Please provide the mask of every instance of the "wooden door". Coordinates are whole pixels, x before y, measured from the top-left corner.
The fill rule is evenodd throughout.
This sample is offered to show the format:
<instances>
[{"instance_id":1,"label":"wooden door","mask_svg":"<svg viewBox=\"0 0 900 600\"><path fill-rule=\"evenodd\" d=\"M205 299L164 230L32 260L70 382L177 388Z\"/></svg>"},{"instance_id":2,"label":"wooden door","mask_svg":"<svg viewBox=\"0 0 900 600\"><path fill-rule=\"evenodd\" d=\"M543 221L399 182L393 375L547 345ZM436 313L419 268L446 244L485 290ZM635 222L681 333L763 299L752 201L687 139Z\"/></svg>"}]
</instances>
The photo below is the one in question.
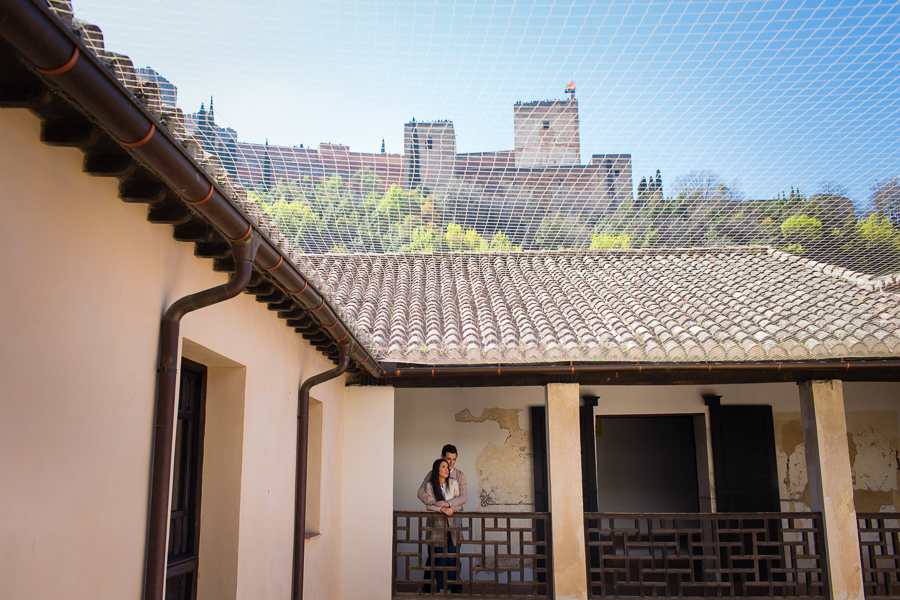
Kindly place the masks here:
<instances>
[{"instance_id":1,"label":"wooden door","mask_svg":"<svg viewBox=\"0 0 900 600\"><path fill-rule=\"evenodd\" d=\"M743 406L714 405L710 404L711 429L718 512L780 512L780 506L772 410L770 406L747 405Z\"/></svg>"},{"instance_id":2,"label":"wooden door","mask_svg":"<svg viewBox=\"0 0 900 600\"><path fill-rule=\"evenodd\" d=\"M205 405L206 367L183 358L174 447L174 457L166 584L166 600L194 600L196 595L197 574L199 559L200 503Z\"/></svg>"}]
</instances>

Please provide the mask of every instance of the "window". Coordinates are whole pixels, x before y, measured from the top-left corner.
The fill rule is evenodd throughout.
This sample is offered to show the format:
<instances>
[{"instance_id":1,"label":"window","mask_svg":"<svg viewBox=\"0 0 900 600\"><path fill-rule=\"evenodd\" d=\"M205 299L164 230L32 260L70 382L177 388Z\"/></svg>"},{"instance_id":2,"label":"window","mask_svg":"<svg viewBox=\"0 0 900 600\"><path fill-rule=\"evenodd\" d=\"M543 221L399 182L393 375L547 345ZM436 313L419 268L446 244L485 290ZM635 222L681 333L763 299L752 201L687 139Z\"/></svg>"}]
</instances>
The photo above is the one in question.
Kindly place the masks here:
<instances>
[{"instance_id":1,"label":"window","mask_svg":"<svg viewBox=\"0 0 900 600\"><path fill-rule=\"evenodd\" d=\"M550 122L548 120L544 120L542 124L542 126L544 130L548 130L550 126Z\"/></svg>"},{"instance_id":2,"label":"window","mask_svg":"<svg viewBox=\"0 0 900 600\"><path fill-rule=\"evenodd\" d=\"M426 145L428 150L432 150L433 148L433 140L429 138L430 139L427 139Z\"/></svg>"}]
</instances>

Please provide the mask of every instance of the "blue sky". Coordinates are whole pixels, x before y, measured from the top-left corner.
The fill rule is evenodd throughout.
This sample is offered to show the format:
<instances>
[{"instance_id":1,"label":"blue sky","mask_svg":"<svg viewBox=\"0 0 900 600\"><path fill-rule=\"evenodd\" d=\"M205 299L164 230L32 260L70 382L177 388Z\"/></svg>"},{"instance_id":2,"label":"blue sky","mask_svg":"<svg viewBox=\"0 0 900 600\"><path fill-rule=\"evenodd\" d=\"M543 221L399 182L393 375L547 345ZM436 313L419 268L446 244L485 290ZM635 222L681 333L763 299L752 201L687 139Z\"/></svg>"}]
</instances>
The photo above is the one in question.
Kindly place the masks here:
<instances>
[{"instance_id":1,"label":"blue sky","mask_svg":"<svg viewBox=\"0 0 900 600\"><path fill-rule=\"evenodd\" d=\"M574 76L580 108L582 163L594 153L632 153L635 181L660 169L666 183L691 170L712 170L753 198L768 198L795 185L812 194L823 180L837 181L859 202L867 201L873 181L900 175L900 5L897 1L831 2L579 2L505 1L399 2L273 0L252 3L158 0L74 0L75 16L98 24L104 32L107 48L131 56L136 66L151 66L179 87L179 106L191 113L214 95L218 123L235 128L241 140L293 145L327 142L348 144L352 150L378 152L384 137L388 152L402 153L402 127L407 120L453 120L460 153L513 148L512 107L515 102L564 97L564 85Z\"/></svg>"}]
</instances>

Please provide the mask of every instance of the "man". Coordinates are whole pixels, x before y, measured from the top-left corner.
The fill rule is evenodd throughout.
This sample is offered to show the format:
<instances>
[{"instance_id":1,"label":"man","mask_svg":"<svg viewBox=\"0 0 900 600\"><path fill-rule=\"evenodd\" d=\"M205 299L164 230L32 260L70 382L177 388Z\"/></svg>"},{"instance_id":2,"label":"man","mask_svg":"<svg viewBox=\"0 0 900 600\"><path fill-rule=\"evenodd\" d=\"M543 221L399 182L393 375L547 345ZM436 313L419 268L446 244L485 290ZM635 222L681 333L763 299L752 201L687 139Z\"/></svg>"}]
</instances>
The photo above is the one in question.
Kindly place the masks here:
<instances>
[{"instance_id":1,"label":"man","mask_svg":"<svg viewBox=\"0 0 900 600\"><path fill-rule=\"evenodd\" d=\"M459 486L460 495L450 500L435 501L435 497L426 492L426 484L431 480L432 474L431 470L426 474L416 496L426 507L433 506L450 509L449 516L455 512L464 510L464 505L467 499L467 487L465 474L455 467L458 454L457 448L451 444L447 444L442 449L441 458L447 462L450 469L450 478L456 480ZM431 579L431 572L428 568L431 564L431 548L427 546L427 553L425 579ZM450 593L459 594L462 590L462 585L449 585ZM423 593L431 593L431 585L426 583L423 587ZM448 573L448 579L455 579L455 573Z\"/></svg>"}]
</instances>

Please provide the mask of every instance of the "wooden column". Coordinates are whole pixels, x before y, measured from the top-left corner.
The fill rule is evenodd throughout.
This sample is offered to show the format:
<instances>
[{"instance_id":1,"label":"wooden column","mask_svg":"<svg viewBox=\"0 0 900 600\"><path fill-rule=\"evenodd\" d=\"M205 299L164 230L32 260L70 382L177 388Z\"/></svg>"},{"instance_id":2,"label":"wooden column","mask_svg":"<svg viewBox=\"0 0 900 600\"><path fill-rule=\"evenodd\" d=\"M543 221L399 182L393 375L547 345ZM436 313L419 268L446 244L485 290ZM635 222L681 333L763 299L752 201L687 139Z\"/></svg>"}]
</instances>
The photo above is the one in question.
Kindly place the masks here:
<instances>
[{"instance_id":1,"label":"wooden column","mask_svg":"<svg viewBox=\"0 0 900 600\"><path fill-rule=\"evenodd\" d=\"M864 596L857 520L855 509L842 388L842 382L838 380L804 382L800 384L800 402L811 506L812 511L822 513L825 533L825 545L828 568L830 597L834 600L863 600Z\"/></svg>"},{"instance_id":2,"label":"wooden column","mask_svg":"<svg viewBox=\"0 0 900 600\"><path fill-rule=\"evenodd\" d=\"M549 503L552 516L551 524L554 599L559 600L587 600L587 577L585 547L580 437L579 432L580 401L578 384L548 384L545 390L547 413L547 432L549 495Z\"/></svg>"}]
</instances>

